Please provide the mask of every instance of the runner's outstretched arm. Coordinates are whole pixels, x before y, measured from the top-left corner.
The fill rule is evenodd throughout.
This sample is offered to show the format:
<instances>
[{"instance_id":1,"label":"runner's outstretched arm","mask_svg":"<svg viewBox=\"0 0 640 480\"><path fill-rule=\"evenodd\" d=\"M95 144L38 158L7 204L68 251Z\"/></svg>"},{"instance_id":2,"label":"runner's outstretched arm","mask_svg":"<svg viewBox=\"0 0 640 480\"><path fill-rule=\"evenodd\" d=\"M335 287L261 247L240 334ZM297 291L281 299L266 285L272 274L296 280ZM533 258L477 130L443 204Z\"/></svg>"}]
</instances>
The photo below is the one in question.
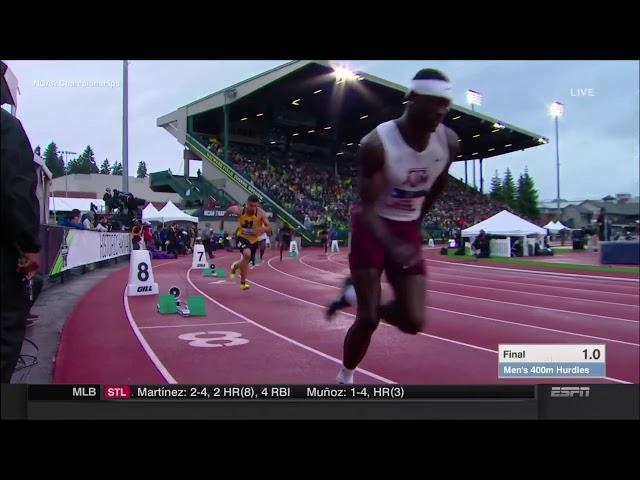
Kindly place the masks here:
<instances>
[{"instance_id":1,"label":"runner's outstretched arm","mask_svg":"<svg viewBox=\"0 0 640 480\"><path fill-rule=\"evenodd\" d=\"M239 215L240 213L239 207L235 205L232 206L228 207L224 214L220 224L220 231L224 231L224 223L230 214Z\"/></svg>"}]
</instances>

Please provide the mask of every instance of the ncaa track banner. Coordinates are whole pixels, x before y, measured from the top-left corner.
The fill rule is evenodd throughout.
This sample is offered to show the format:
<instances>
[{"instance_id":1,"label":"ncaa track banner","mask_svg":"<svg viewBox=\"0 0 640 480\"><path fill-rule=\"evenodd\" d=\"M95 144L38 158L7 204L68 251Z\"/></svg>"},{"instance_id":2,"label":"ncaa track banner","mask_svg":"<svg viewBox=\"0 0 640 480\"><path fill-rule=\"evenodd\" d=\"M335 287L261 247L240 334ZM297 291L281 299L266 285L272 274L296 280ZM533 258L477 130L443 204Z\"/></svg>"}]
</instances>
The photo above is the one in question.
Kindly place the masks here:
<instances>
[{"instance_id":1,"label":"ncaa track banner","mask_svg":"<svg viewBox=\"0 0 640 480\"><path fill-rule=\"evenodd\" d=\"M190 213L191 215L196 216L210 217L221 218L225 215L225 210L217 210L205 209L203 210L202 211L202 215ZM268 218L272 218L273 216L273 212L265 212ZM229 215L229 217L233 219L234 217L237 218L237 215ZM199 211L195 212L193 213L198 213Z\"/></svg>"},{"instance_id":2,"label":"ncaa track banner","mask_svg":"<svg viewBox=\"0 0 640 480\"><path fill-rule=\"evenodd\" d=\"M54 275L76 267L130 254L131 250L130 233L102 232L65 228L57 252L57 256L48 275ZM50 244L50 248L56 248Z\"/></svg>"}]
</instances>

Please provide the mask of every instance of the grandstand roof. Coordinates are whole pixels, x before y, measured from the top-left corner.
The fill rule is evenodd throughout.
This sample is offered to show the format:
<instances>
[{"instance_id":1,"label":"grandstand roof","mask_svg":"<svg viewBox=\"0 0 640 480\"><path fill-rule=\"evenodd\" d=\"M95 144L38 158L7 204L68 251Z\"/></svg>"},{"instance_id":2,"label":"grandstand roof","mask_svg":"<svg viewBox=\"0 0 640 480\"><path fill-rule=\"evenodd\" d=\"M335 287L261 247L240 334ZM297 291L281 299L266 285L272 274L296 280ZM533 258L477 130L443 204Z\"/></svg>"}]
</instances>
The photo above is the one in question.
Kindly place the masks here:
<instances>
[{"instance_id":1,"label":"grandstand roof","mask_svg":"<svg viewBox=\"0 0 640 480\"><path fill-rule=\"evenodd\" d=\"M285 125L285 135L292 137L293 142L316 144L331 143L336 151L355 152L359 140L379 123L400 116L403 110L407 88L363 72L358 72L352 81L338 82L334 68L328 60L300 60L287 63L190 103L157 119L157 126L178 126L180 116L186 114L189 132L220 133L224 124L223 105L228 104L231 129L265 130L265 122L274 125L277 116L279 125ZM540 145L549 142L541 136L510 124L503 120L479 113L454 104L444 122L458 134L462 142L462 153L456 160L487 158Z\"/></svg>"}]
</instances>

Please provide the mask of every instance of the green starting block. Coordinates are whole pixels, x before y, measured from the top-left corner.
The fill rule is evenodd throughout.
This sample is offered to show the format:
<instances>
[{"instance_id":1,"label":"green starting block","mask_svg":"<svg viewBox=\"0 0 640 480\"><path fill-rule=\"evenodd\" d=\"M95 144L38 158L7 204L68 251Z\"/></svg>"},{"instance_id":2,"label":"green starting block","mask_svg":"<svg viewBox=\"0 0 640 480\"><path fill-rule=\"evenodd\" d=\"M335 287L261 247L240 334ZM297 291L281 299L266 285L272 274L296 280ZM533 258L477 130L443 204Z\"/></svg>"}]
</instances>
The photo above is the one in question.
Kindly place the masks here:
<instances>
[{"instance_id":1,"label":"green starting block","mask_svg":"<svg viewBox=\"0 0 640 480\"><path fill-rule=\"evenodd\" d=\"M297 255L297 253L295 252L289 252L288 255L290 257L296 257Z\"/></svg>"},{"instance_id":2,"label":"green starting block","mask_svg":"<svg viewBox=\"0 0 640 480\"><path fill-rule=\"evenodd\" d=\"M176 297L170 294L160 294L158 302L158 312L161 314L176 314L177 312Z\"/></svg>"},{"instance_id":3,"label":"green starting block","mask_svg":"<svg viewBox=\"0 0 640 480\"><path fill-rule=\"evenodd\" d=\"M216 269L215 271L210 268L205 268L202 275L204 277L212 277L214 276L220 278L224 278L226 274L225 269L221 268Z\"/></svg>"},{"instance_id":4,"label":"green starting block","mask_svg":"<svg viewBox=\"0 0 640 480\"><path fill-rule=\"evenodd\" d=\"M187 299L187 307L190 313L190 316L206 316L205 298L202 296L189 296Z\"/></svg>"}]
</instances>

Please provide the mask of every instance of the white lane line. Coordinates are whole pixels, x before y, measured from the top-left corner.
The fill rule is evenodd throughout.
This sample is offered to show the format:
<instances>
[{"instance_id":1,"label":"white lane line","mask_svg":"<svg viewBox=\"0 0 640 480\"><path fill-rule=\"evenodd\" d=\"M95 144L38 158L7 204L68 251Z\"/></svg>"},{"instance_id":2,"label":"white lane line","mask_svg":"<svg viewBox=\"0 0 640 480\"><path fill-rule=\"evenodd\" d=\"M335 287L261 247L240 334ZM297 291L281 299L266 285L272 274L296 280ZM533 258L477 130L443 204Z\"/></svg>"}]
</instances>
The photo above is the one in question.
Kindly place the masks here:
<instances>
[{"instance_id":1,"label":"white lane line","mask_svg":"<svg viewBox=\"0 0 640 480\"><path fill-rule=\"evenodd\" d=\"M126 285L123 294L123 302L125 311L130 325L133 331L148 357L166 381L171 384L176 384L177 382L155 353L144 337L131 312L127 295L127 289Z\"/></svg>"},{"instance_id":2,"label":"white lane line","mask_svg":"<svg viewBox=\"0 0 640 480\"><path fill-rule=\"evenodd\" d=\"M252 320L238 312L213 299L200 289L192 282L190 277L191 269L189 269L187 273L187 280L193 288L199 292L210 301L226 311L279 338L331 361L339 365L342 365L342 361L334 357L306 345L266 327ZM370 377L388 384L395 384L395 382L386 378L359 367L356 370Z\"/></svg>"},{"instance_id":3,"label":"white lane line","mask_svg":"<svg viewBox=\"0 0 640 480\"><path fill-rule=\"evenodd\" d=\"M445 264L450 266L487 269L511 272L523 272L528 274L541 275L545 275L561 277L569 277L587 279L594 279L602 282L611 281L631 282L636 283L640 282L640 279L617 277L588 275L554 272L531 270L512 268L508 268L488 266L472 265L460 262L451 262L429 259L425 259L424 261L429 262Z\"/></svg>"},{"instance_id":4,"label":"white lane line","mask_svg":"<svg viewBox=\"0 0 640 480\"><path fill-rule=\"evenodd\" d=\"M435 307L425 307L436 310L478 318L486 320L517 325L560 333L609 341L639 347L640 345L632 343L584 334L580 334L530 325L522 324L475 315L452 311ZM419 331L418 334L424 336L467 347L492 353L498 354L498 351L442 337L424 333ZM253 281L252 284L282 296L310 305L323 309L327 307L275 290ZM619 383L631 383L624 380L611 377L604 377L607 379ZM355 315L347 312L339 312L345 315L355 318ZM384 326L392 327L392 325L382 322Z\"/></svg>"},{"instance_id":5,"label":"white lane line","mask_svg":"<svg viewBox=\"0 0 640 480\"><path fill-rule=\"evenodd\" d=\"M634 308L640 308L640 305L637 305L621 303L596 300L582 298L558 296L554 295L535 292L529 292L520 290L504 289L477 285L463 284L433 279L433 276L427 276L427 283L439 283L451 285L458 287L463 286L471 288L476 288L486 290L491 290L498 291L503 293L507 292L511 292L515 294L520 294L531 295L555 298L566 300L574 300L582 302L592 302Z\"/></svg>"},{"instance_id":6,"label":"white lane line","mask_svg":"<svg viewBox=\"0 0 640 480\"><path fill-rule=\"evenodd\" d=\"M522 282L513 280L517 277L506 279L507 278L500 279L483 277L471 277L473 280L485 283L490 282L501 284L505 284L509 287L521 285L527 287L547 288L553 290L566 290L577 291L582 293L589 292L594 292L609 295L615 295L630 296L635 298L635 300L639 300L640 295L636 294L628 293L615 292L582 288L574 288L548 284L541 284L537 282L526 281ZM428 278L433 279L434 277L441 278L460 279L460 275L452 273L441 273L444 272L451 272L451 269L445 269L438 267L433 267L428 270ZM516 290L505 288L505 290L510 291L520 292L523 290ZM584 299L580 297L565 297L568 298L574 298L580 300ZM616 285L613 287L619 287Z\"/></svg>"},{"instance_id":7,"label":"white lane line","mask_svg":"<svg viewBox=\"0 0 640 480\"><path fill-rule=\"evenodd\" d=\"M477 315L430 306L424 307L457 315L461 315L480 319L530 328L583 337L598 339L632 346L640 348L640 344L633 343L609 338L561 330L529 324L514 322ZM269 288L254 281L252 283L260 287L280 295L311 305L324 309L327 307ZM421 335L442 339L446 341L457 342L454 340L448 339L441 337L436 337L422 332L418 332ZM478 348L483 348L476 345L467 344L459 342L457 343ZM356 317L353 314L346 312L339 312L346 315Z\"/></svg>"},{"instance_id":8,"label":"white lane line","mask_svg":"<svg viewBox=\"0 0 640 480\"><path fill-rule=\"evenodd\" d=\"M129 323L133 331L148 357L166 381L171 384L178 383L160 360L144 337L131 312L127 294L127 286L125 286L123 297L123 302L126 315ZM152 267L155 269L176 263L178 263L178 259Z\"/></svg>"},{"instance_id":9,"label":"white lane line","mask_svg":"<svg viewBox=\"0 0 640 480\"><path fill-rule=\"evenodd\" d=\"M192 327L205 326L222 325L243 324L248 322L232 322L210 323L195 324L169 325L151 326L143 327L139 327L140 330L145 329L150 329L173 328Z\"/></svg>"},{"instance_id":10,"label":"white lane line","mask_svg":"<svg viewBox=\"0 0 640 480\"><path fill-rule=\"evenodd\" d=\"M534 305L521 304L519 303L502 301L491 299L484 297L478 297L452 293L429 289L425 291L443 295L447 295L470 299L477 301L478 300L528 308L534 308L538 310L545 310L564 313L568 313L604 319L613 320L637 324L639 321L608 316L574 311ZM326 270L320 269L316 267L311 267L313 268L328 273L336 274L337 273ZM293 276L277 269L275 269L286 275ZM300 279L314 283L318 283L312 281L300 278Z\"/></svg>"}]
</instances>

